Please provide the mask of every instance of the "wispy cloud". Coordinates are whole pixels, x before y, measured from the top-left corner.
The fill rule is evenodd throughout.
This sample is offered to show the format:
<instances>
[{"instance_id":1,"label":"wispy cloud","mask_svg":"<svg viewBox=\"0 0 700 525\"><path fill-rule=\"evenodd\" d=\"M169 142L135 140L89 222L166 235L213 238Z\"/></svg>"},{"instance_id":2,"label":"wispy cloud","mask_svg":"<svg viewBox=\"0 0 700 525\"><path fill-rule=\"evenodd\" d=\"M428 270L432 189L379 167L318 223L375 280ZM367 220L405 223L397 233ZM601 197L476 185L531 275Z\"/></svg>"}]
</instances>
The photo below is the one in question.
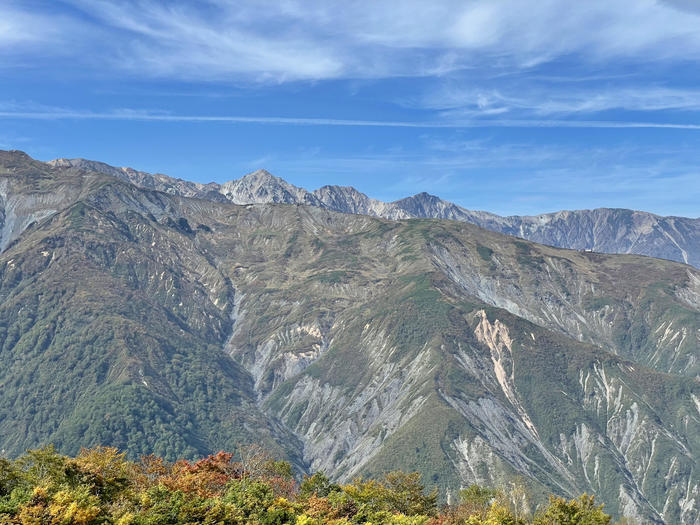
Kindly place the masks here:
<instances>
[{"instance_id":1,"label":"wispy cloud","mask_svg":"<svg viewBox=\"0 0 700 525\"><path fill-rule=\"evenodd\" d=\"M140 110L124 109L105 112L96 112L65 109L42 109L38 110L4 109L0 104L0 118L22 120L108 120L123 121L212 123L288 125L307 126L336 126L355 127L436 128L456 129L467 128L497 128L501 127L516 128L612 128L626 129L644 128L700 130L700 124L688 123L591 120L525 119L501 119L497 118L481 119L459 119L431 121L365 120L307 117L213 115L188 115L152 112Z\"/></svg>"},{"instance_id":2,"label":"wispy cloud","mask_svg":"<svg viewBox=\"0 0 700 525\"><path fill-rule=\"evenodd\" d=\"M645 112L660 111L684 111L700 112L700 90L649 86L633 86L610 88L571 89L570 86L561 87L552 83L545 88L530 88L522 89L518 92L503 82L505 87L494 89L465 89L455 86L443 86L414 101L401 101L405 105L440 111L443 116L448 118L471 117L475 118L502 115L539 117L546 116L567 116L583 114L599 113L614 110Z\"/></svg>"},{"instance_id":3,"label":"wispy cloud","mask_svg":"<svg viewBox=\"0 0 700 525\"><path fill-rule=\"evenodd\" d=\"M19 3L0 9L0 46L13 45L14 52L31 54L56 48L57 43L80 40L85 53L77 53L71 58L98 68L111 67L137 75L208 80L245 80L279 82L302 79L357 78L382 78L394 76L439 76L458 70L477 67L526 69L572 54L591 63L620 58L650 60L692 60L700 57L700 11L688 9L685 1L634 0L571 2L560 0L525 2L518 0L492 0L425 2L418 0L328 3L320 0L261 1L257 0L192 2L143 0L64 0L72 9L61 14L60 24L41 24L51 38L39 37L35 4L31 9ZM42 50L27 46L30 40L46 42ZM51 2L46 2L44 11L50 11ZM73 31L78 23L84 30Z\"/></svg>"},{"instance_id":4,"label":"wispy cloud","mask_svg":"<svg viewBox=\"0 0 700 525\"><path fill-rule=\"evenodd\" d=\"M0 7L0 50L4 50L7 53L16 47L34 44L51 40L50 35L41 31L28 31L27 29L32 26L45 26L46 19L42 16L33 14L13 8L12 6Z\"/></svg>"},{"instance_id":5,"label":"wispy cloud","mask_svg":"<svg viewBox=\"0 0 700 525\"><path fill-rule=\"evenodd\" d=\"M235 81L282 82L291 80L335 78L341 74L342 66L331 50L309 35L294 29L299 25L289 25L284 9L272 3L248 3L208 2L195 5L188 2L69 0L72 5L94 20L109 33L129 35L127 40L119 39L118 45L112 46L105 42L98 43L97 47L106 63L125 72L137 75L210 81L225 80Z\"/></svg>"},{"instance_id":6,"label":"wispy cloud","mask_svg":"<svg viewBox=\"0 0 700 525\"><path fill-rule=\"evenodd\" d=\"M0 4L0 58L1 56L0 69L4 67L29 66L28 62L42 61L46 58L56 59L58 57L73 59L78 49L95 37L96 33L92 27L69 15L49 8L45 10L28 9L26 3L20 3L13 0L7 0Z\"/></svg>"},{"instance_id":7,"label":"wispy cloud","mask_svg":"<svg viewBox=\"0 0 700 525\"><path fill-rule=\"evenodd\" d=\"M430 110L429 122L413 122L312 118L161 115L118 112L52 115L48 112L27 112L3 117L246 122L315 125L417 127L522 127L659 128L696 129L694 121L655 123L639 117L619 118L595 114L619 110L633 112L673 111L700 112L700 90L653 73L649 79L618 68L619 64L678 64L678 70L700 58L700 11L686 0L636 0L569 2L562 0L543 0L535 3L516 0L491 0L423 2L419 0L390 0L370 3L351 1L332 5L320 0L258 1L209 0L201 3L151 0L63 0L61 10L52 2L38 0L31 10L19 1L11 0L0 6L0 53L6 65L29 67L52 60L52 68L59 72L64 57L71 68L83 68L82 75L127 75L130 79L157 78L198 81L216 85L340 79L384 79L397 76L430 77L431 87L397 102L414 109ZM567 73L542 66L569 58L578 65ZM186 90L203 98L208 91Z\"/></svg>"}]
</instances>

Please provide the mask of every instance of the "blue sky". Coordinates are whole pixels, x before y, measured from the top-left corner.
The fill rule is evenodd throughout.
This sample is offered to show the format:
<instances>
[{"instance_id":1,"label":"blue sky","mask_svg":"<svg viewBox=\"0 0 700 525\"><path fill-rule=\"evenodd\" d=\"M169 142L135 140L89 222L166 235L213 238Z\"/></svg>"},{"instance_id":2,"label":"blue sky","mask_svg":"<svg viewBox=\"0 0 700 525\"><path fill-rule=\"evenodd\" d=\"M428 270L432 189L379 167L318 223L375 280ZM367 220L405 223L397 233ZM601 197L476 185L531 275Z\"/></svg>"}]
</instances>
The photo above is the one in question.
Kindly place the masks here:
<instances>
[{"instance_id":1,"label":"blue sky","mask_svg":"<svg viewBox=\"0 0 700 525\"><path fill-rule=\"evenodd\" d=\"M393 200L425 190L469 208L505 214L526 214L607 206L641 209L665 215L700 216L700 2L693 0L629 0L572 2L564 0L365 1L265 0L156 1L150 0L1 0L0 5L0 149L22 149L37 158L82 157L198 181L227 181L261 167L310 190L325 184L352 185L376 199Z\"/></svg>"}]
</instances>

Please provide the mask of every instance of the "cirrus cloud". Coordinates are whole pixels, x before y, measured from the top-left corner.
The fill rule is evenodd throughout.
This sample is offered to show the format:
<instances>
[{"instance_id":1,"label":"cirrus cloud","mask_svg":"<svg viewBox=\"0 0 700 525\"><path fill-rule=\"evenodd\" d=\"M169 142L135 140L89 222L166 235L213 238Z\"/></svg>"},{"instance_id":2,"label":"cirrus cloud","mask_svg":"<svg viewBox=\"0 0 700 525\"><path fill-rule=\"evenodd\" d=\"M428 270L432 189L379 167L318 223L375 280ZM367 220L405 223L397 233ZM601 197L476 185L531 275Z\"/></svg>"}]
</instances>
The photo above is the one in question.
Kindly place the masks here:
<instances>
[{"instance_id":1,"label":"cirrus cloud","mask_svg":"<svg viewBox=\"0 0 700 525\"><path fill-rule=\"evenodd\" d=\"M72 51L70 58L91 67L111 67L128 74L183 79L270 82L348 78L384 78L396 76L439 76L470 69L529 69L572 54L592 63L614 59L673 60L685 61L700 58L700 12L686 9L681 1L634 0L571 2L560 0L543 0L535 3L516 0L492 0L425 2L411 0L378 2L268 1L215 1L199 2L140 0L63 0L59 9L56 2L9 3L0 9L0 51L37 59L42 52L63 47Z\"/></svg>"}]
</instances>

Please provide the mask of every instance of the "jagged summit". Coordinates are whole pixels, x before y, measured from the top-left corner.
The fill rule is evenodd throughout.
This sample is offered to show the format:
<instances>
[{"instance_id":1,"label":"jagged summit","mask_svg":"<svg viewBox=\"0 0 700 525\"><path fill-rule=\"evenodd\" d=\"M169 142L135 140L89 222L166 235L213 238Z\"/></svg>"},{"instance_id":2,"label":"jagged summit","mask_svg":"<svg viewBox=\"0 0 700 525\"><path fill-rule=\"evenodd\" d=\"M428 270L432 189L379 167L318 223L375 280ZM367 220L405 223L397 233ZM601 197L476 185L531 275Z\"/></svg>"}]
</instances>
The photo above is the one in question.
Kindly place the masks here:
<instances>
[{"instance_id":1,"label":"jagged summit","mask_svg":"<svg viewBox=\"0 0 700 525\"><path fill-rule=\"evenodd\" d=\"M394 220L399 219L406 219L412 216L390 203L386 203L369 197L365 194L352 187L346 186L326 185L318 189L313 192L327 208L345 213L360 214L381 217Z\"/></svg>"},{"instance_id":2,"label":"jagged summit","mask_svg":"<svg viewBox=\"0 0 700 525\"><path fill-rule=\"evenodd\" d=\"M487 229L558 247L590 250L608 253L634 253L673 260L700 267L700 218L664 217L641 211L606 208L590 210L562 211L532 216L514 216L504 217L485 211L469 210L426 192L392 202L385 202L372 198L352 187L327 185L312 192L293 185L263 169L257 170L237 179L221 184L214 183L204 184L190 182L160 174L154 175L129 168L117 168L101 162L78 159L55 159L49 165L96 171L117 177L142 187L179 195L235 204L278 203L310 205L344 213L368 215L394 220L413 218L437 218L471 223Z\"/></svg>"},{"instance_id":3,"label":"jagged summit","mask_svg":"<svg viewBox=\"0 0 700 525\"><path fill-rule=\"evenodd\" d=\"M425 200L437 201L441 200L440 198L436 196L424 191L416 194L411 198L427 199ZM401 199L404 200L406 199Z\"/></svg>"},{"instance_id":4,"label":"jagged summit","mask_svg":"<svg viewBox=\"0 0 700 525\"><path fill-rule=\"evenodd\" d=\"M393 203L400 208L405 210L413 216L421 216L430 217L434 216L442 218L453 218L451 217L440 217L446 214L444 210L451 209L449 210L457 209L460 207L445 201L434 195L425 192L421 192L413 196L398 200Z\"/></svg>"},{"instance_id":5,"label":"jagged summit","mask_svg":"<svg viewBox=\"0 0 700 525\"><path fill-rule=\"evenodd\" d=\"M271 203L302 204L317 206L323 206L316 197L306 190L293 185L265 170L261 169L248 174L241 178L224 183L219 190L229 201L238 204Z\"/></svg>"},{"instance_id":6,"label":"jagged summit","mask_svg":"<svg viewBox=\"0 0 700 525\"><path fill-rule=\"evenodd\" d=\"M256 181L256 182L273 184L288 185L286 181L281 178L274 175L265 169L258 169L245 175L237 181ZM234 182L233 180L228 182Z\"/></svg>"}]
</instances>

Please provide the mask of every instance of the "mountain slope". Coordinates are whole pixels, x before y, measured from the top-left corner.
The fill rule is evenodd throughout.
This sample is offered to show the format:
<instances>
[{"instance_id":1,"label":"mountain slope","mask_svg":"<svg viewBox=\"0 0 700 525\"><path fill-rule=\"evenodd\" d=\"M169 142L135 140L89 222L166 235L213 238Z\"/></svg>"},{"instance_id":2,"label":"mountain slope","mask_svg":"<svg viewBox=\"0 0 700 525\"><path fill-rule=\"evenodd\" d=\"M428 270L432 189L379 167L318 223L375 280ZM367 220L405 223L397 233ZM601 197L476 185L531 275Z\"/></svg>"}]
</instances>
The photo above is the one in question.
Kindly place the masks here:
<instances>
[{"instance_id":1,"label":"mountain slope","mask_svg":"<svg viewBox=\"0 0 700 525\"><path fill-rule=\"evenodd\" d=\"M80 159L55 159L50 165L99 171L131 182L140 186L188 197L202 198L219 202L226 201L238 204L261 203L291 203L317 206L344 213L361 214L390 219L421 218L440 218L472 223L487 229L558 247L607 253L632 253L678 261L700 268L700 218L662 217L650 213L630 210L603 208L592 210L564 211L534 216L518 216L502 217L488 212L468 210L430 194L422 193L390 203L373 199L351 187L325 186L312 192L292 185L264 170L260 170L221 185L214 183L204 185L170 178L164 175L153 175L128 168L115 168L102 163Z\"/></svg>"},{"instance_id":2,"label":"mountain slope","mask_svg":"<svg viewBox=\"0 0 700 525\"><path fill-rule=\"evenodd\" d=\"M582 292L581 303L595 302L592 287L601 286L623 304L623 295L637 296L648 284L638 283L621 295L614 282L625 283L623 276L645 260L604 257L591 261L588 255L534 247L526 257L510 239L474 229L467 232L457 225L427 221L384 229L378 226L358 236L336 253L327 242L321 257L345 262L333 272L324 272L296 285L247 292L240 310L246 313L237 324L230 346L248 370L252 370L268 411L281 417L305 441L305 454L311 465L347 479L358 474L374 474L393 467L416 468L444 488L455 487L455 479L496 484L519 474L537 481L536 488L571 493L584 490L607 494L606 503L617 510L649 509L646 519L652 520L667 507L666 518L673 523L668 496L673 484L649 478L653 468L696 485L694 470L697 446L692 428L698 423L697 411L688 401L697 395L697 384L680 376L658 375L630 361L622 361L597 347L581 343L517 317L502 308L490 307L466 291L461 281L435 269L450 254L462 254L462 271L468 264L498 280L516 280L521 292L543 284L545 276L552 273L552 286L564 293L575 281ZM681 353L689 360L697 353L698 313L686 304L683 325L692 339ZM694 298L698 291L683 266L671 278L668 263L652 261L661 265L651 270L650 281L680 278ZM366 254L363 244L379 247L393 265L384 268ZM316 297L320 292L329 295L319 310L295 302L295 297ZM491 245L500 262L494 271L478 251ZM531 276L527 265L541 258L542 269ZM612 315L599 325L626 323ZM665 322L658 318L647 329L653 333ZM607 305L596 305L590 319L598 317ZM552 296L553 317L562 305ZM693 499L692 490L676 497ZM667 295L659 286L652 292Z\"/></svg>"},{"instance_id":3,"label":"mountain slope","mask_svg":"<svg viewBox=\"0 0 700 525\"><path fill-rule=\"evenodd\" d=\"M2 155L2 182L13 190L8 201L34 220L4 253L0 265L0 388L1 449L12 456L42 442L53 442L63 450L76 452L81 446L110 443L136 455L156 452L170 458L199 456L217 449L234 449L239 442L264 442L271 450L283 452L303 468L297 438L258 410L248 373L221 350L231 325L230 316L216 303L231 302L233 292L226 277L213 267L205 254L190 249L183 260L178 255L185 244L197 241L185 220L176 222L161 211L171 205L162 193L147 192L95 173L50 170L28 158ZM51 210L44 208L49 193Z\"/></svg>"},{"instance_id":4,"label":"mountain slope","mask_svg":"<svg viewBox=\"0 0 700 525\"><path fill-rule=\"evenodd\" d=\"M522 478L536 496L552 491L561 494L596 493L612 513L636 516L645 522L693 524L698 518L700 423L697 351L700 337L700 273L688 266L639 256L609 256L537 245L455 221L421 220L394 221L337 213L314 206L257 204L240 206L150 191L98 173L40 164L18 153L0 154L0 183L10 189L3 198L3 218L9 201L34 223L17 229L0 259L0 447L11 453L52 440L66 451L97 443L118 445L133 455L151 451L169 455L193 455L246 442L261 442L292 459L299 468L322 469L339 480L399 468L417 470L446 493L473 482L499 484Z\"/></svg>"}]
</instances>

